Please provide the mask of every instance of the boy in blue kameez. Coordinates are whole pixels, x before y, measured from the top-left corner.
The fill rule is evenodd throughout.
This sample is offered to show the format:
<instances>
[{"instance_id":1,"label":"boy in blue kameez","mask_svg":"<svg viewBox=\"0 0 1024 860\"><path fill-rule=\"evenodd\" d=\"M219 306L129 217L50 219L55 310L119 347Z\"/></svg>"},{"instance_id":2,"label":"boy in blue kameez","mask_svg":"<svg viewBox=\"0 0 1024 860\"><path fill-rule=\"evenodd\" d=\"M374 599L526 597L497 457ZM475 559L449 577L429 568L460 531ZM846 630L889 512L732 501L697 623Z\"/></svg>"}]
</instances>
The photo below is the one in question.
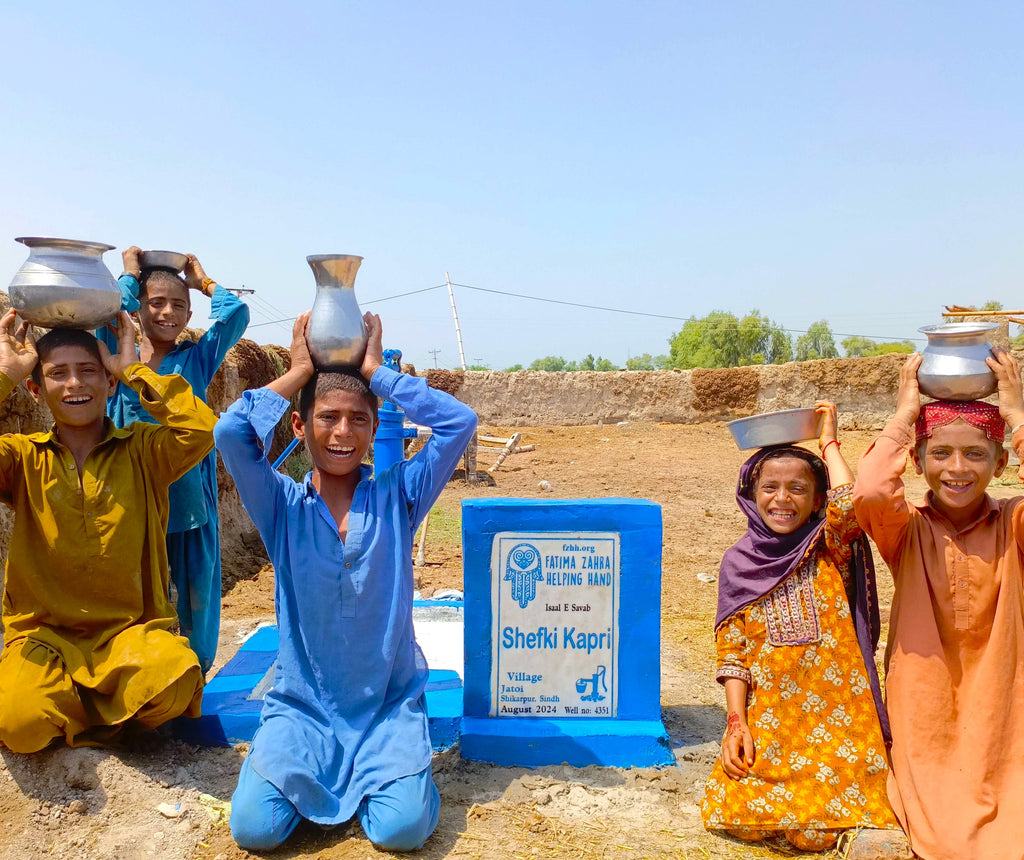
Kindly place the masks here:
<instances>
[{"instance_id":1,"label":"boy in blue kameez","mask_svg":"<svg viewBox=\"0 0 1024 860\"><path fill-rule=\"evenodd\" d=\"M206 402L207 388L229 349L241 338L249 321L249 309L240 299L208 277L196 257L190 254L184 269L184 280L169 269L140 269L140 248L133 246L123 252L124 274L117 280L122 293L122 309L133 313L141 328L140 361L161 375L175 373L184 377L197 397ZM182 635L187 638L205 674L212 666L218 643L222 584L215 454L214 450L199 464L171 485L167 545L171 580L177 593L176 606ZM154 421L140 404L137 393L120 383L108 403L108 415L119 428L137 421ZM176 340L191 317L190 290L197 291L210 298L213 323L198 341ZM103 330L96 333L114 353L118 346L109 331Z\"/></svg>"},{"instance_id":2,"label":"boy in blue kameez","mask_svg":"<svg viewBox=\"0 0 1024 860\"><path fill-rule=\"evenodd\" d=\"M368 345L361 367L347 372L315 371L305 340L308 312L295 321L289 371L263 389L246 391L222 416L215 431L216 444L274 564L279 647L274 680L233 798L230 826L237 844L250 850L269 850L283 843L303 817L324 826L343 823L356 814L369 840L387 850L406 851L420 848L436 827L441 802L431 774L431 748L423 697L428 671L413 631L412 541L416 528L437 499L476 430L476 415L466 405L414 378L382 365L380 318L367 313ZM432 427L432 436L417 454L372 477L372 468L361 464L377 426L377 396L393 401L415 423ZM305 441L314 468L300 484L274 470L267 457L275 426L290 408L290 399L300 391L299 410L290 415L295 436Z\"/></svg>"}]
</instances>

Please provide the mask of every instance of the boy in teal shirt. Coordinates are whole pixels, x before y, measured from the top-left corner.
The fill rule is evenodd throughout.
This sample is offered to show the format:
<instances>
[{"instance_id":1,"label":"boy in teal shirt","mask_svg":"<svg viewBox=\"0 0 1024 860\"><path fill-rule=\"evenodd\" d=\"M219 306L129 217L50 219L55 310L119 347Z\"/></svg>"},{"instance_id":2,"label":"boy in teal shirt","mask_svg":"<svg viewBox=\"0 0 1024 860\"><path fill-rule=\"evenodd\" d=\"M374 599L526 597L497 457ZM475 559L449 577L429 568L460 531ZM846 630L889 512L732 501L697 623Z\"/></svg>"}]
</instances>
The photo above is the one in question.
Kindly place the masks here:
<instances>
[{"instance_id":1,"label":"boy in teal shirt","mask_svg":"<svg viewBox=\"0 0 1024 860\"><path fill-rule=\"evenodd\" d=\"M185 378L197 397L205 401L208 387L229 349L241 338L249 321L249 308L235 295L208 278L197 258L189 254L182 279L170 270L152 269L143 272L139 263L140 248L133 246L123 252L124 272L117 282L122 292L122 309L133 313L143 332L138 348L140 361L162 375L177 373ZM216 452L211 451L206 458L171 486L167 544L171 579L177 593L176 606L183 636L187 637L205 674L211 667L216 653L219 631L221 591L221 568L216 473ZM154 421L142 407L136 392L120 383L108 403L108 414L118 428L136 421ZM211 300L212 325L197 342L176 340L191 317L190 290L201 292ZM108 330L96 332L113 352L118 346Z\"/></svg>"}]
</instances>

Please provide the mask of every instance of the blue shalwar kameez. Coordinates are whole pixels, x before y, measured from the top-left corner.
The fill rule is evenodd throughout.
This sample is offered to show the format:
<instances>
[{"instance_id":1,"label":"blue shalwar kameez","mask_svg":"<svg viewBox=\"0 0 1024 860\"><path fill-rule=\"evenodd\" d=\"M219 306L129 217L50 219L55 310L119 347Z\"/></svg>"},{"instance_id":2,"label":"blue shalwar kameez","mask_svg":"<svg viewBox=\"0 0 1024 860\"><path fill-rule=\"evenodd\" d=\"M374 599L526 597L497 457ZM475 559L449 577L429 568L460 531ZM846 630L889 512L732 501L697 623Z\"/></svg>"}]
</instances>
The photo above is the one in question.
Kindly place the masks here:
<instances>
[{"instance_id":1,"label":"blue shalwar kameez","mask_svg":"<svg viewBox=\"0 0 1024 860\"><path fill-rule=\"evenodd\" d=\"M182 635L188 639L204 673L212 666L218 644L221 594L221 568L215 450L211 452L203 461L171 485L169 490L170 514L168 523L167 548L171 579L177 592L176 607ZM181 341L162 360L157 372L163 375L175 373L184 377L196 395L205 402L207 389L229 349L239 341L249 322L249 307L221 285L216 285L211 300L212 325L197 342ZM136 421L154 422L152 418L142 407L137 392L120 383L108 402L107 413L117 427L124 427ZM139 282L126 273L117 280L122 293L122 309L133 312L139 309ZM106 328L96 332L112 352L117 352L116 337Z\"/></svg>"},{"instance_id":2,"label":"blue shalwar kameez","mask_svg":"<svg viewBox=\"0 0 1024 860\"><path fill-rule=\"evenodd\" d=\"M280 643L274 678L233 801L231 829L241 846L264 851L284 841L301 817L323 825L342 823L357 814L369 838L382 847L404 851L419 847L436 827L439 800L430 776L431 751L423 694L429 670L414 637L412 545L416 528L440 494L476 430L476 414L450 395L429 388L424 380L379 367L371 379L371 391L403 408L410 420L434 430L422 451L373 478L365 465L351 503L346 541L341 541L337 523L311 482L311 472L301 484L274 470L266 457L275 426L290 408L289 402L269 389L248 390L222 416L215 430L216 444L274 564L276 609ZM381 833L376 806L393 810Z\"/></svg>"}]
</instances>

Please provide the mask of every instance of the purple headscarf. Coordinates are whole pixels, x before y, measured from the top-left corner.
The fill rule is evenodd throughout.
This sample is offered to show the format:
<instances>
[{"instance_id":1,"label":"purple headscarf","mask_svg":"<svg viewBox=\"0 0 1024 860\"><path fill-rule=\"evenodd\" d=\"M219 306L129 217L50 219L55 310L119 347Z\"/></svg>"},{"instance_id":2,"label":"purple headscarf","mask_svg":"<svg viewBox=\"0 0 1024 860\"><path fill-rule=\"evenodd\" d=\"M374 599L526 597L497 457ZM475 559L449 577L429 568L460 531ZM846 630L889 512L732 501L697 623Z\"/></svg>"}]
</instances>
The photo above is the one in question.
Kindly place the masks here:
<instances>
[{"instance_id":1,"label":"purple headscarf","mask_svg":"<svg viewBox=\"0 0 1024 860\"><path fill-rule=\"evenodd\" d=\"M718 605L715 627L744 607L754 603L779 585L799 564L820 534L824 524L819 511L796 531L788 534L779 534L770 529L763 521L752 498L753 478L757 466L770 455L776 456L786 453L803 460L814 469L814 460L824 469L824 463L809 451L793 446L774 446L761 449L748 459L741 468L736 495L737 503L748 519L748 529L743 538L725 552L720 566Z\"/></svg>"},{"instance_id":2,"label":"purple headscarf","mask_svg":"<svg viewBox=\"0 0 1024 860\"><path fill-rule=\"evenodd\" d=\"M736 496L738 505L748 518L748 529L745 535L724 554L720 567L718 605L715 628L741 609L757 601L774 589L790 575L823 536L824 520L818 512L796 531L785 535L774 532L763 521L752 498L753 478L757 466L770 455L777 456L784 452L808 462L817 477L824 465L820 458L805 449L792 446L771 446L758 451L741 466ZM852 592L848 593L857 640L868 676L884 740L891 746L891 735L874 658L880 631L880 621L872 555L866 539L863 535L851 543Z\"/></svg>"}]
</instances>

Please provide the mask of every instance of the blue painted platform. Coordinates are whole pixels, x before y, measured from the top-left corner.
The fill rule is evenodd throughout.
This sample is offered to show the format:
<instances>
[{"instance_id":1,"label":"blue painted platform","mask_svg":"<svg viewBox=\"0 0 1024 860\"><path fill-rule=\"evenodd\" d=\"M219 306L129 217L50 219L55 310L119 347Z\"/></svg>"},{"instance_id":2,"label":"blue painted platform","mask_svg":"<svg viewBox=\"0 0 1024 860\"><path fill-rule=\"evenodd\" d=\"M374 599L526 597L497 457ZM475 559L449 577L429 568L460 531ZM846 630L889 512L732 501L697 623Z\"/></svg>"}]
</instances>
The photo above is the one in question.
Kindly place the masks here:
<instances>
[{"instance_id":1,"label":"blue painted platform","mask_svg":"<svg viewBox=\"0 0 1024 860\"><path fill-rule=\"evenodd\" d=\"M278 648L278 630L276 626L267 626L257 630L242 645L237 653L204 687L201 717L194 719L180 718L174 722L175 735L188 742L208 746L222 746L251 741L258 727L265 694L271 685ZM451 668L430 669L426 692L426 704L431 742L435 751L447 749L458 742L463 708L463 682L459 672ZM462 604L445 601L436 604L444 607L441 612L461 617ZM431 662L428 642L420 642L428 657L428 666ZM417 601L417 607L431 607L429 602ZM461 643L461 622L457 632Z\"/></svg>"},{"instance_id":2,"label":"blue painted platform","mask_svg":"<svg viewBox=\"0 0 1024 860\"><path fill-rule=\"evenodd\" d=\"M538 767L562 763L578 767L596 764L613 767L656 767L672 765L675 760L666 730L661 720L589 719L523 719L517 718L463 717L460 753L467 760L483 761L502 766Z\"/></svg>"}]
</instances>

